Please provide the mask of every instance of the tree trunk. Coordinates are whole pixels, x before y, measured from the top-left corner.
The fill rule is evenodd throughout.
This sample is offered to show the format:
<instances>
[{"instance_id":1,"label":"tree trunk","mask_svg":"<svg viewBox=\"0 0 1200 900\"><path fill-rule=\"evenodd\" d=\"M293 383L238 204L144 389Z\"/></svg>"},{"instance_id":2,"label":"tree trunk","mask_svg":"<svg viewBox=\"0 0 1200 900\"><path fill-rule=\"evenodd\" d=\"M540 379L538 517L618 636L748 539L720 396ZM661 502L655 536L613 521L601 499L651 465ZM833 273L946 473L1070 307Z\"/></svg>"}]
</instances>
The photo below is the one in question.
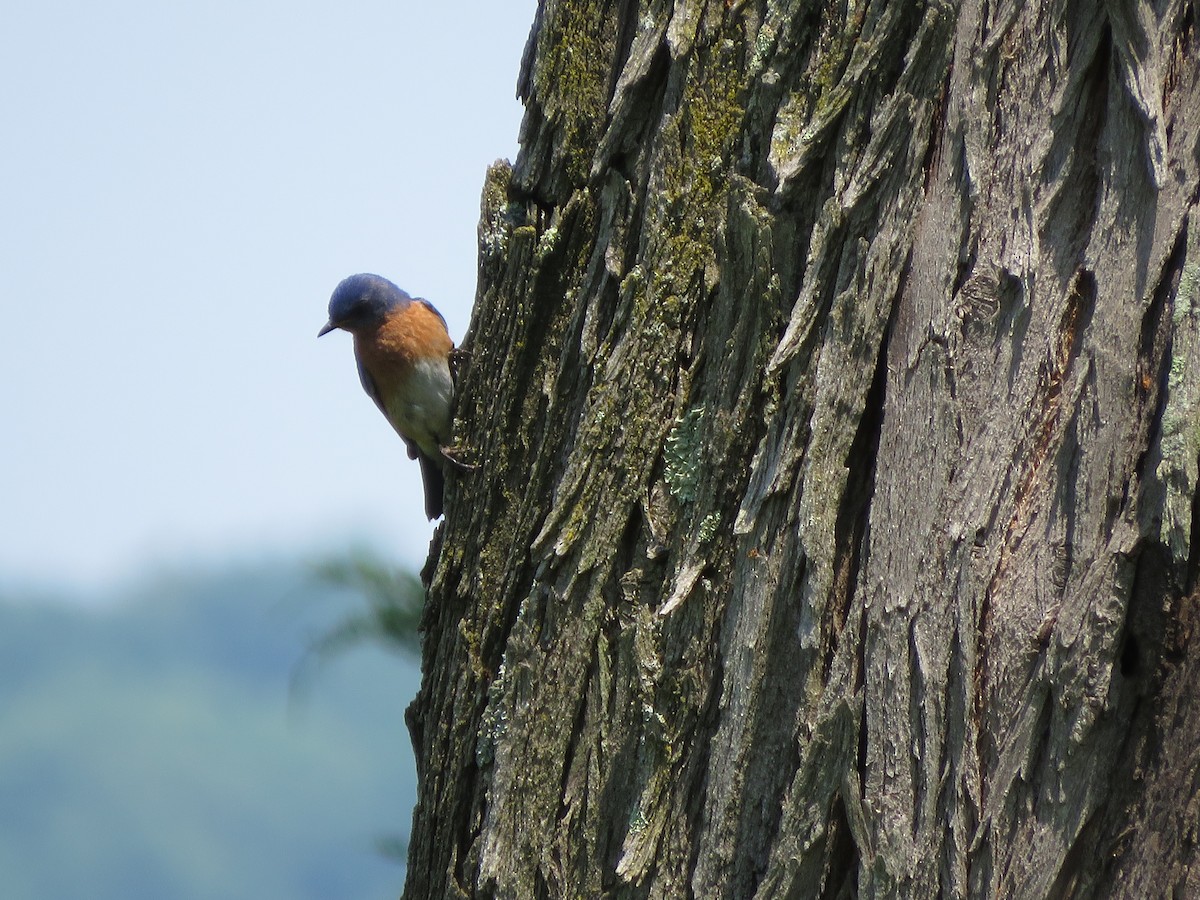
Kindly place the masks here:
<instances>
[{"instance_id":1,"label":"tree trunk","mask_svg":"<svg viewBox=\"0 0 1200 900\"><path fill-rule=\"evenodd\" d=\"M829 0L541 0L520 78L526 113L518 162L493 166L484 189L478 294L461 381L456 433L479 470L453 479L427 574L423 686L409 713L421 774L405 897L538 898L1197 897L1200 646L1192 591L1200 564L1197 471L1200 448L1200 88L1193 2Z\"/></svg>"}]
</instances>

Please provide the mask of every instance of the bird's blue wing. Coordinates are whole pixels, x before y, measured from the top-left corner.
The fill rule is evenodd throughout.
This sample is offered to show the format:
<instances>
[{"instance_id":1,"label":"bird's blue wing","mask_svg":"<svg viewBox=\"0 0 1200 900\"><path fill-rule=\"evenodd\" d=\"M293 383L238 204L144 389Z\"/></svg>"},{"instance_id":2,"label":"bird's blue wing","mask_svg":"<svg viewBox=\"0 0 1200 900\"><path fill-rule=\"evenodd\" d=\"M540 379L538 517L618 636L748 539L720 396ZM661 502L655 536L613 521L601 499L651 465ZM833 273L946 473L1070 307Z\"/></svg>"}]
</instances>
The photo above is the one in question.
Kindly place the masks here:
<instances>
[{"instance_id":1,"label":"bird's blue wing","mask_svg":"<svg viewBox=\"0 0 1200 900\"><path fill-rule=\"evenodd\" d=\"M365 391L371 398L384 415L387 416L387 411L383 402L382 397L378 388L370 374L360 360L356 360L360 381Z\"/></svg>"},{"instance_id":2,"label":"bird's blue wing","mask_svg":"<svg viewBox=\"0 0 1200 900\"><path fill-rule=\"evenodd\" d=\"M389 417L380 392L374 380L361 361L357 361L357 367L361 383L365 391L371 398L387 419ZM419 449L411 440L401 434L400 436L404 441L410 459L418 459Z\"/></svg>"}]
</instances>

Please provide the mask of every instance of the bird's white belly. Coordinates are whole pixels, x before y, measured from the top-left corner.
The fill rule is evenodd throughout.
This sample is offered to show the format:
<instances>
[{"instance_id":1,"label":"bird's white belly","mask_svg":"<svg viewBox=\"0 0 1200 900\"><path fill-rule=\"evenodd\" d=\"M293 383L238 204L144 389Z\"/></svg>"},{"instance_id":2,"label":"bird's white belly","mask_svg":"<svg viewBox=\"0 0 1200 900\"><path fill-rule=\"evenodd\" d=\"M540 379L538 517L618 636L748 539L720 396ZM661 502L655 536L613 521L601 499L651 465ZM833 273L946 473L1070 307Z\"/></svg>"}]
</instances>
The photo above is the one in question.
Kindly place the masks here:
<instances>
[{"instance_id":1,"label":"bird's white belly","mask_svg":"<svg viewBox=\"0 0 1200 900\"><path fill-rule=\"evenodd\" d=\"M387 406L387 418L400 435L416 443L427 456L437 460L440 456L440 447L448 441L451 426L450 409L453 386L447 362L443 359L427 359L415 363L398 390L391 392Z\"/></svg>"}]
</instances>

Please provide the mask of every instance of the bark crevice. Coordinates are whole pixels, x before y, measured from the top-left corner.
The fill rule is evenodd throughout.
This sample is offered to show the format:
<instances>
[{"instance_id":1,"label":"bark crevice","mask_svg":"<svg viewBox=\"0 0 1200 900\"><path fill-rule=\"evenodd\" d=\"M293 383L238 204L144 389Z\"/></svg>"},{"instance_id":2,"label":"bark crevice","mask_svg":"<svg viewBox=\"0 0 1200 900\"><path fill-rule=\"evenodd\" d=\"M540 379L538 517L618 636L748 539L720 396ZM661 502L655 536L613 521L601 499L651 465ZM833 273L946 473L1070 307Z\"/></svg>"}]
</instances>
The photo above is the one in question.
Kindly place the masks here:
<instances>
[{"instance_id":1,"label":"bark crevice","mask_svg":"<svg viewBox=\"0 0 1200 900\"><path fill-rule=\"evenodd\" d=\"M405 896L700 898L1066 897L1151 896L1165 882L1197 895L1193 797L1200 730L1196 581L1200 578L1200 329L1200 85L1192 3L832 2L817 6L784 0L542 0L522 65L519 92L527 107L518 160L489 170L480 222L480 282L459 389L456 436L481 468L448 484L446 521L432 546L421 693L408 713L421 776Z\"/></svg>"}]
</instances>

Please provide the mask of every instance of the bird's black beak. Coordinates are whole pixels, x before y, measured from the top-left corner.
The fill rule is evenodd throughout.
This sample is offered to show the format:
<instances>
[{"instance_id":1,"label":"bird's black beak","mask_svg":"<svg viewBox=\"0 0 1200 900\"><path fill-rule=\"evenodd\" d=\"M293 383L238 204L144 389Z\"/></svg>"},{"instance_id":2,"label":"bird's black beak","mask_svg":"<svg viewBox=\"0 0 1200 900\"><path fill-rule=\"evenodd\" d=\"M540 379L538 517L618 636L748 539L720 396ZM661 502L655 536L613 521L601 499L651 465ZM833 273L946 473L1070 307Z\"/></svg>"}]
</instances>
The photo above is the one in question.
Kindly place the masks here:
<instances>
[{"instance_id":1,"label":"bird's black beak","mask_svg":"<svg viewBox=\"0 0 1200 900\"><path fill-rule=\"evenodd\" d=\"M331 319L322 327L317 336L319 337L323 336L333 330L337 329L338 327Z\"/></svg>"}]
</instances>

